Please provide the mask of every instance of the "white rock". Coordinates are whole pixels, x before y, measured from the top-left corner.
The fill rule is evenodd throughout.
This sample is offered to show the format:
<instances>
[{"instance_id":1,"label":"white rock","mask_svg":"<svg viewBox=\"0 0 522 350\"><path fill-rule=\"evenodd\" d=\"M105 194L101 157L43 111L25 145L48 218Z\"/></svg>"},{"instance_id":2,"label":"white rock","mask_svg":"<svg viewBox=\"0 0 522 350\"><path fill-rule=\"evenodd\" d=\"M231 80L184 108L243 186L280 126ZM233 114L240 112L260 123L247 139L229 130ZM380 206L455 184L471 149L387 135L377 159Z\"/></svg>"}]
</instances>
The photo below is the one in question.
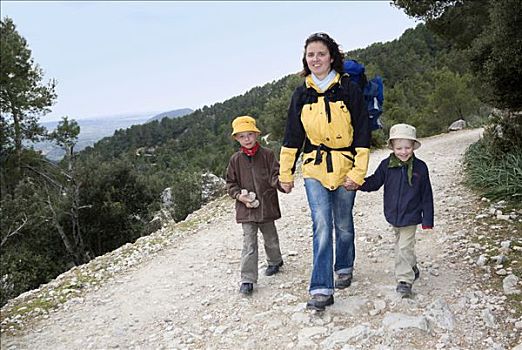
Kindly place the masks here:
<instances>
[{"instance_id":1,"label":"white rock","mask_svg":"<svg viewBox=\"0 0 522 350\"><path fill-rule=\"evenodd\" d=\"M380 299L375 301L374 302L374 309L378 311L381 311L385 309L386 307L386 302L384 300Z\"/></svg>"},{"instance_id":2,"label":"white rock","mask_svg":"<svg viewBox=\"0 0 522 350\"><path fill-rule=\"evenodd\" d=\"M321 348L326 349L333 349L338 345L345 344L351 341L358 342L371 336L373 332L368 325L359 325L352 328L345 329L333 332L332 334L321 343Z\"/></svg>"},{"instance_id":3,"label":"white rock","mask_svg":"<svg viewBox=\"0 0 522 350\"><path fill-rule=\"evenodd\" d=\"M397 313L388 313L384 318L382 322L383 326L388 329L397 330L409 328L417 328L424 331L428 331L428 322L425 316L413 316Z\"/></svg>"},{"instance_id":4,"label":"white rock","mask_svg":"<svg viewBox=\"0 0 522 350\"><path fill-rule=\"evenodd\" d=\"M310 318L308 314L301 312L296 312L298 313L294 313L291 317L292 322L300 324L307 324L310 322Z\"/></svg>"},{"instance_id":5,"label":"white rock","mask_svg":"<svg viewBox=\"0 0 522 350\"><path fill-rule=\"evenodd\" d=\"M476 262L477 265L479 266L483 266L487 263L488 259L483 253L482 255L480 255Z\"/></svg>"},{"instance_id":6,"label":"white rock","mask_svg":"<svg viewBox=\"0 0 522 350\"><path fill-rule=\"evenodd\" d=\"M501 245L501 248L510 248L511 242L512 241L508 240L506 241L502 241L500 245Z\"/></svg>"},{"instance_id":7,"label":"white rock","mask_svg":"<svg viewBox=\"0 0 522 350\"><path fill-rule=\"evenodd\" d=\"M442 298L438 298L428 306L424 314L427 320L434 325L439 328L447 330L453 330L455 326L455 318L453 313L446 302Z\"/></svg>"},{"instance_id":8,"label":"white rock","mask_svg":"<svg viewBox=\"0 0 522 350\"><path fill-rule=\"evenodd\" d=\"M512 274L509 275L503 279L503 290L506 295L520 294L520 290L517 287L519 279L518 277Z\"/></svg>"},{"instance_id":9,"label":"white rock","mask_svg":"<svg viewBox=\"0 0 522 350\"><path fill-rule=\"evenodd\" d=\"M455 121L448 127L448 131L457 131L466 128L466 121L462 119L460 119Z\"/></svg>"},{"instance_id":10,"label":"white rock","mask_svg":"<svg viewBox=\"0 0 522 350\"><path fill-rule=\"evenodd\" d=\"M501 254L502 255L499 255L491 257L491 260L495 262L498 265L500 265L507 261L507 257L505 255Z\"/></svg>"},{"instance_id":11,"label":"white rock","mask_svg":"<svg viewBox=\"0 0 522 350\"><path fill-rule=\"evenodd\" d=\"M311 339L317 336L322 335L320 336L327 334L328 330L326 327L308 327L299 331L298 336L300 342L306 340Z\"/></svg>"},{"instance_id":12,"label":"white rock","mask_svg":"<svg viewBox=\"0 0 522 350\"><path fill-rule=\"evenodd\" d=\"M224 325L222 326L217 326L215 330L214 329L214 334L220 335L221 334L225 333L228 328L229 327Z\"/></svg>"},{"instance_id":13,"label":"white rock","mask_svg":"<svg viewBox=\"0 0 522 350\"><path fill-rule=\"evenodd\" d=\"M482 317L485 323L488 328L497 328L498 326L497 324L494 316L489 308L485 308L487 309L482 310Z\"/></svg>"},{"instance_id":14,"label":"white rock","mask_svg":"<svg viewBox=\"0 0 522 350\"><path fill-rule=\"evenodd\" d=\"M335 314L341 314L354 316L359 315L366 312L365 310L367 306L367 299L357 296L351 296L341 299L336 299L335 303L328 309ZM352 282L352 286L354 285Z\"/></svg>"}]
</instances>

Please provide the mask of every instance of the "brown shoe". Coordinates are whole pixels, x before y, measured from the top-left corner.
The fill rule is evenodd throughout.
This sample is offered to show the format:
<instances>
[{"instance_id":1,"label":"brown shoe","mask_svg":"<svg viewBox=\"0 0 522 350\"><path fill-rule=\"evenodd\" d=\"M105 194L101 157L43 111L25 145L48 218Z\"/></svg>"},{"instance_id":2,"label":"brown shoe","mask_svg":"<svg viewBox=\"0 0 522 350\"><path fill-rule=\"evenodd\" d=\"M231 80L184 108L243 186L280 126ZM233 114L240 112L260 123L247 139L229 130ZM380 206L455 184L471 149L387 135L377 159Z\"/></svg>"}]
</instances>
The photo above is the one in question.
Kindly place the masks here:
<instances>
[{"instance_id":1,"label":"brown shoe","mask_svg":"<svg viewBox=\"0 0 522 350\"><path fill-rule=\"evenodd\" d=\"M335 288L338 289L344 289L350 286L352 281L352 274L339 274L338 277L335 282Z\"/></svg>"},{"instance_id":2,"label":"brown shoe","mask_svg":"<svg viewBox=\"0 0 522 350\"><path fill-rule=\"evenodd\" d=\"M282 260L279 264L275 265L269 265L266 270L265 273L266 276L270 276L275 274L279 272L280 267L283 266L283 262Z\"/></svg>"},{"instance_id":3,"label":"brown shoe","mask_svg":"<svg viewBox=\"0 0 522 350\"><path fill-rule=\"evenodd\" d=\"M239 293L246 295L251 295L253 291L253 283L242 283L240 287Z\"/></svg>"},{"instance_id":4,"label":"brown shoe","mask_svg":"<svg viewBox=\"0 0 522 350\"><path fill-rule=\"evenodd\" d=\"M334 302L334 296L332 295L314 294L311 298L307 303L306 307L309 309L319 311L324 311L326 306L332 305Z\"/></svg>"},{"instance_id":5,"label":"brown shoe","mask_svg":"<svg viewBox=\"0 0 522 350\"><path fill-rule=\"evenodd\" d=\"M412 284L402 281L400 281L397 286L396 291L400 294L402 298L410 298L412 295Z\"/></svg>"}]
</instances>

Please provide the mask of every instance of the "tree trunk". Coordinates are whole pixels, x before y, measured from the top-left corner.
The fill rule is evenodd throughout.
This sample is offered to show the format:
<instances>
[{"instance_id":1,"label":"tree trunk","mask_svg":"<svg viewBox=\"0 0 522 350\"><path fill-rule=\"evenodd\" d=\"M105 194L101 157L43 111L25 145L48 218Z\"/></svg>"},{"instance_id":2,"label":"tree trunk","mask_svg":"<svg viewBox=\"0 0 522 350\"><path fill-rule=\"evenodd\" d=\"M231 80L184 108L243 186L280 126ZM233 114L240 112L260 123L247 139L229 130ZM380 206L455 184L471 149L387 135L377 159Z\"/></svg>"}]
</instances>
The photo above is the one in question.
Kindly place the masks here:
<instances>
[{"instance_id":1,"label":"tree trunk","mask_svg":"<svg viewBox=\"0 0 522 350\"><path fill-rule=\"evenodd\" d=\"M74 249L74 244L65 233L65 232L58 219L57 214L52 204L49 195L47 201L47 202L50 209L52 213L52 217L54 225L58 232L64 244L67 251L73 258L74 262L77 266L82 264L81 260L77 253L75 247Z\"/></svg>"},{"instance_id":2,"label":"tree trunk","mask_svg":"<svg viewBox=\"0 0 522 350\"><path fill-rule=\"evenodd\" d=\"M78 249L78 245L74 242L68 237L59 221L59 219L54 207L53 206L49 195L48 194L47 202L50 209L52 213L52 217L54 225L58 232L64 244L67 251L72 257L75 265L78 266L85 263L89 261L88 255L80 249Z\"/></svg>"},{"instance_id":3,"label":"tree trunk","mask_svg":"<svg viewBox=\"0 0 522 350\"><path fill-rule=\"evenodd\" d=\"M81 230L79 216L80 205L79 204L79 185L75 181L73 176L73 183L70 189L72 197L71 216L72 232L75 242L76 250L81 257L84 262L88 262L91 258L86 248L81 234Z\"/></svg>"},{"instance_id":4,"label":"tree trunk","mask_svg":"<svg viewBox=\"0 0 522 350\"><path fill-rule=\"evenodd\" d=\"M18 112L14 111L13 114L14 136L15 153L16 161L15 163L17 170L20 170L21 164L22 140L22 138L21 121L22 117Z\"/></svg>"}]
</instances>

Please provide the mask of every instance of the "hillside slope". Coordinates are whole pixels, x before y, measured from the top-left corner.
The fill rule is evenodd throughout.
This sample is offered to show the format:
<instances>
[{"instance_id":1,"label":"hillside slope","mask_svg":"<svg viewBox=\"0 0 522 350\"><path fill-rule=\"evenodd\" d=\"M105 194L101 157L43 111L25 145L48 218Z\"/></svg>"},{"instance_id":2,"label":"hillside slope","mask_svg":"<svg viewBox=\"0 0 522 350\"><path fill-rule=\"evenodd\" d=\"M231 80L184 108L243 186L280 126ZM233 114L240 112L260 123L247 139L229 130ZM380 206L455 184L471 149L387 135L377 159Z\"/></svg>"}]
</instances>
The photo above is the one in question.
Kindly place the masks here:
<instances>
[{"instance_id":1,"label":"hillside slope","mask_svg":"<svg viewBox=\"0 0 522 350\"><path fill-rule=\"evenodd\" d=\"M280 196L283 218L277 221L285 264L280 274L270 277L264 276L264 253L260 239L260 278L252 298L241 297L238 292L241 227L234 222L233 201L227 197L211 203L181 222L99 258L86 265L68 272L46 286L21 296L2 309L3 324L2 349L100 349L113 348L136 349L393 349L506 349L522 341L514 326L522 320L511 320L505 296L484 286L483 278L469 262L471 238L480 233L475 217L479 200L461 185L461 158L467 146L479 139L481 130L466 130L422 139L423 146L415 153L430 166L436 208L435 231L432 236L419 231L417 249L422 278L414 285L415 297L410 300L397 298L393 273L393 239L382 213L382 193L358 193L355 211L357 253L354 282L350 288L337 292L335 304L323 313L305 311L311 264L311 222L302 180L297 181L294 193ZM69 300L51 312L43 312L45 301L56 300L57 295ZM389 150L379 150L371 154L370 171L388 154ZM21 306L28 312L25 316L14 316Z\"/></svg>"}]
</instances>

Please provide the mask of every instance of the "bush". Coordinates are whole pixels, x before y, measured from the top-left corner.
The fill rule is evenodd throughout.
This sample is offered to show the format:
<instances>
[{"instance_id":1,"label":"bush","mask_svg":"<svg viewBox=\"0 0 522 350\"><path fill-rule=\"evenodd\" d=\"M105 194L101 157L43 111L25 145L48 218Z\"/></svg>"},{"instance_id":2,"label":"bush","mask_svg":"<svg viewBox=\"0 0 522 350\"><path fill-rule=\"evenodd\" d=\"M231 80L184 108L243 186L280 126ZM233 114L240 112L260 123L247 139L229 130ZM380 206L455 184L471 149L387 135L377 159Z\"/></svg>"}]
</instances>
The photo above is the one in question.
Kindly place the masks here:
<instances>
[{"instance_id":1,"label":"bush","mask_svg":"<svg viewBox=\"0 0 522 350\"><path fill-rule=\"evenodd\" d=\"M497 150L487 147L491 144L487 139L483 139L469 147L465 155L466 181L469 186L476 189L486 197L493 200L497 200L504 199L514 203L520 203L522 196L522 148L515 148L504 154L499 154Z\"/></svg>"},{"instance_id":2,"label":"bush","mask_svg":"<svg viewBox=\"0 0 522 350\"><path fill-rule=\"evenodd\" d=\"M494 109L484 130L484 141L490 153L491 153L496 157L500 157L505 153L512 153L514 149L518 149L522 148L522 112L511 112Z\"/></svg>"},{"instance_id":3,"label":"bush","mask_svg":"<svg viewBox=\"0 0 522 350\"><path fill-rule=\"evenodd\" d=\"M519 206L522 194L522 113L494 109L484 129L484 136L480 141L470 146L466 152L464 162L466 169L466 181L469 186L476 189L485 196L494 200L505 199Z\"/></svg>"},{"instance_id":4,"label":"bush","mask_svg":"<svg viewBox=\"0 0 522 350\"><path fill-rule=\"evenodd\" d=\"M380 129L372 131L371 142L371 147L379 149L385 147L387 143L387 129L385 133L385 129Z\"/></svg>"}]
</instances>

